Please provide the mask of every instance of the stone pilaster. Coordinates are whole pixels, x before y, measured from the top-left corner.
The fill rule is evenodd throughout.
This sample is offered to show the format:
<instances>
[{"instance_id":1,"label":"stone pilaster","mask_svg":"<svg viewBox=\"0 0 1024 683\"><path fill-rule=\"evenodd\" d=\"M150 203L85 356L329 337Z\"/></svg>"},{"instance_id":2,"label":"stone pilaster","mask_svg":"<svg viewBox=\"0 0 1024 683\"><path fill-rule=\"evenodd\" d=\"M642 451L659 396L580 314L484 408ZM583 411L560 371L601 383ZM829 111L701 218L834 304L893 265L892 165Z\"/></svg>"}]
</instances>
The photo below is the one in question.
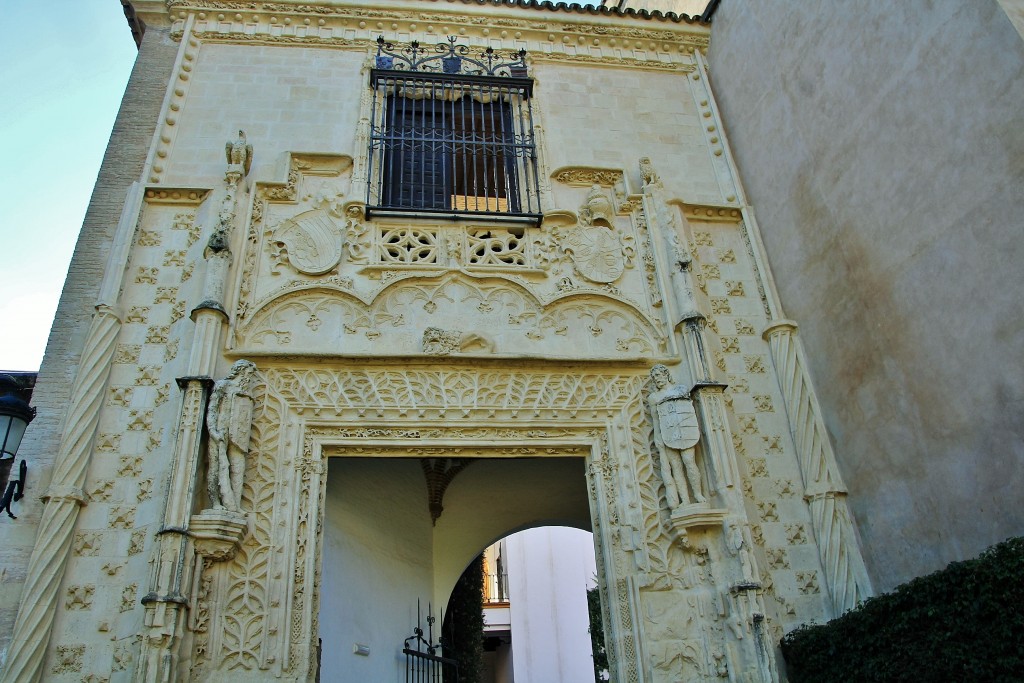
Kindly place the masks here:
<instances>
[{"instance_id":1,"label":"stone pilaster","mask_svg":"<svg viewBox=\"0 0 1024 683\"><path fill-rule=\"evenodd\" d=\"M158 543L149 593L143 599L146 631L135 679L139 681L175 681L175 663L185 624L186 611L189 601L185 587L190 585L191 554L188 528L192 503L195 493L200 456L204 408L212 381L209 377L186 377L177 380L183 392L176 442L171 464L171 478L161 529L158 533Z\"/></svg>"},{"instance_id":2,"label":"stone pilaster","mask_svg":"<svg viewBox=\"0 0 1024 683\"><path fill-rule=\"evenodd\" d=\"M669 282L667 310L673 331L681 337L684 363L691 380L690 396L700 417L703 455L710 475L708 483L709 504L689 506L673 513L670 523L681 542L688 546L688 531L702 528L714 531L718 539L713 548L705 548L714 563L724 568L728 583L717 586L731 607L721 610L729 615L733 636L716 645L728 662L728 668L746 680L773 683L778 680L774 651L765 621L767 611L762 594L763 586L759 569L753 553L750 526L742 489L738 462L724 396L725 386L712 376L713 363L706 339L706 313L701 310L695 292L691 255L681 242L679 220L666 201L664 187L649 163L641 162L641 173L644 180L645 209L652 218L652 233L660 234Z\"/></svg>"},{"instance_id":3,"label":"stone pilaster","mask_svg":"<svg viewBox=\"0 0 1024 683\"><path fill-rule=\"evenodd\" d=\"M178 653L186 627L191 590L203 563L195 561L197 551L190 528L200 468L204 419L208 397L227 319L225 304L226 285L230 269L232 253L229 247L235 220L238 188L248 169L252 151L240 130L240 137L228 157L228 168L225 174L225 189L217 224L207 243L205 277L200 303L191 312L195 324L188 376L177 380L183 392L175 449L172 462L172 473L149 591L142 601L146 608L144 637L135 679L141 683L157 681L167 683L178 679L177 665ZM232 556L248 529L244 515L236 514L230 519L205 517L199 521L199 553L219 560Z\"/></svg>"}]
</instances>

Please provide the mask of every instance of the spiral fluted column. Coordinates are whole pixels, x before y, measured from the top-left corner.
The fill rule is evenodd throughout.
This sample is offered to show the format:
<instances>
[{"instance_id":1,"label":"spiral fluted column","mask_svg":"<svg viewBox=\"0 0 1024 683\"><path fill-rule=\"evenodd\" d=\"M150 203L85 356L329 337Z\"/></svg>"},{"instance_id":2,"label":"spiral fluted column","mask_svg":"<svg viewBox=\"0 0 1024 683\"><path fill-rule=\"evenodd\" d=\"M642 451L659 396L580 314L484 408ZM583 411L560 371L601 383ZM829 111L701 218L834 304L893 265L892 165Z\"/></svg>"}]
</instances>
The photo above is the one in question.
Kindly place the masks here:
<instances>
[{"instance_id":1,"label":"spiral fluted column","mask_svg":"<svg viewBox=\"0 0 1024 683\"><path fill-rule=\"evenodd\" d=\"M791 433L797 450L805 497L811 512L813 530L835 616L852 608L873 593L861 555L846 500L846 490L839 473L834 454L821 417L821 412L808 375L800 341L796 336L797 324L787 320L776 320L764 331L763 338L768 341L782 392Z\"/></svg>"},{"instance_id":2,"label":"spiral fluted column","mask_svg":"<svg viewBox=\"0 0 1024 683\"><path fill-rule=\"evenodd\" d=\"M59 590L80 508L86 500L83 490L93 442L121 321L110 307L97 306L81 357L81 364L73 387L51 484L46 493L47 502L42 513L37 540L28 565L21 604L1 681L5 683L27 683L38 680L56 611Z\"/></svg>"}]
</instances>

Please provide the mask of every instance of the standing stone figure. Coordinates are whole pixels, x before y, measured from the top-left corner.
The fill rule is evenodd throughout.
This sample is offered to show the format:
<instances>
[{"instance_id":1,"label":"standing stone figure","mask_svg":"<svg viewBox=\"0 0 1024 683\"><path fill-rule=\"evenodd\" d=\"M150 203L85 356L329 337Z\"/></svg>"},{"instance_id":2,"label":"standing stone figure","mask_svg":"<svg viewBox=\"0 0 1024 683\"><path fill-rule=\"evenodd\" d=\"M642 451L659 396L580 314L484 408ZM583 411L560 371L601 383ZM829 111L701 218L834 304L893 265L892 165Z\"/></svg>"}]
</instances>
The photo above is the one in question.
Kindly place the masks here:
<instances>
[{"instance_id":1,"label":"standing stone figure","mask_svg":"<svg viewBox=\"0 0 1024 683\"><path fill-rule=\"evenodd\" d=\"M210 398L206 415L207 428L209 433L207 482L208 492L214 508L236 512L240 510L245 461L249 445L253 408L253 399L248 393L256 370L255 364L247 360L238 360L232 366L228 376L215 382Z\"/></svg>"},{"instance_id":2,"label":"standing stone figure","mask_svg":"<svg viewBox=\"0 0 1024 683\"><path fill-rule=\"evenodd\" d=\"M653 422L655 443L660 453L660 469L666 488L666 495L670 509L683 505L707 502L701 490L701 480L695 459L695 447L701 437L695 411L686 391L681 385L673 384L668 368L660 363L652 368L650 374L656 388L648 398Z\"/></svg>"}]
</instances>

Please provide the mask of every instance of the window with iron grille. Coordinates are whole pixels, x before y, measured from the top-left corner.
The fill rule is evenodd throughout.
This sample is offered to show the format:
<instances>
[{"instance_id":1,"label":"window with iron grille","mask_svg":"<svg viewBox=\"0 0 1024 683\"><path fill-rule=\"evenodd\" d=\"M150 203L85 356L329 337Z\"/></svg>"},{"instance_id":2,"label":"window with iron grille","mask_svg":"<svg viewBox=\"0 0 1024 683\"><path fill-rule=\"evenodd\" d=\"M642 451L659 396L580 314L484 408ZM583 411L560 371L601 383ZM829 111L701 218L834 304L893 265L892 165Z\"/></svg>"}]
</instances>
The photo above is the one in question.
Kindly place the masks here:
<instances>
[{"instance_id":1,"label":"window with iron grille","mask_svg":"<svg viewBox=\"0 0 1024 683\"><path fill-rule=\"evenodd\" d=\"M503 59L489 47L476 58L469 57L469 48L455 44L455 37L429 50L414 42L399 51L379 37L375 66L370 75L373 92L368 172L367 215L420 213L453 218L467 217L539 222L540 214L536 155L530 102L533 82L526 74L525 50Z\"/></svg>"}]
</instances>

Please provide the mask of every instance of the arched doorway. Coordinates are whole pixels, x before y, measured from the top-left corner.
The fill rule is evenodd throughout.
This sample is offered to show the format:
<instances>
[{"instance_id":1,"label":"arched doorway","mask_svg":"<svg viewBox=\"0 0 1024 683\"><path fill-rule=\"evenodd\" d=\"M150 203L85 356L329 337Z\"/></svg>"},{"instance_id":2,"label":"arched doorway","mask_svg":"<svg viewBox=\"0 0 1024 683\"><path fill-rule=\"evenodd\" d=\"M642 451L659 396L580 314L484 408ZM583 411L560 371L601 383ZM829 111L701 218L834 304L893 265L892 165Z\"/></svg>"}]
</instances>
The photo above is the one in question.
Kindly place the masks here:
<instances>
[{"instance_id":1,"label":"arched doorway","mask_svg":"<svg viewBox=\"0 0 1024 683\"><path fill-rule=\"evenodd\" d=\"M506 537L488 547L483 556L484 588L484 683L543 683L554 679L566 683L591 683L594 679L587 592L596 585L597 570L593 534L585 530L559 526L544 526L522 530Z\"/></svg>"},{"instance_id":2,"label":"arched doorway","mask_svg":"<svg viewBox=\"0 0 1024 683\"><path fill-rule=\"evenodd\" d=\"M329 457L322 528L322 572L320 596L321 679L340 682L402 680L401 645L417 625L417 605L425 618L428 604L444 606L465 566L490 543L520 529L557 524L589 530L591 517L584 457L547 456L543 457L473 457L448 484L443 494L443 510L433 520L422 459L408 457L408 451L394 454L378 453L371 457Z\"/></svg>"}]
</instances>

